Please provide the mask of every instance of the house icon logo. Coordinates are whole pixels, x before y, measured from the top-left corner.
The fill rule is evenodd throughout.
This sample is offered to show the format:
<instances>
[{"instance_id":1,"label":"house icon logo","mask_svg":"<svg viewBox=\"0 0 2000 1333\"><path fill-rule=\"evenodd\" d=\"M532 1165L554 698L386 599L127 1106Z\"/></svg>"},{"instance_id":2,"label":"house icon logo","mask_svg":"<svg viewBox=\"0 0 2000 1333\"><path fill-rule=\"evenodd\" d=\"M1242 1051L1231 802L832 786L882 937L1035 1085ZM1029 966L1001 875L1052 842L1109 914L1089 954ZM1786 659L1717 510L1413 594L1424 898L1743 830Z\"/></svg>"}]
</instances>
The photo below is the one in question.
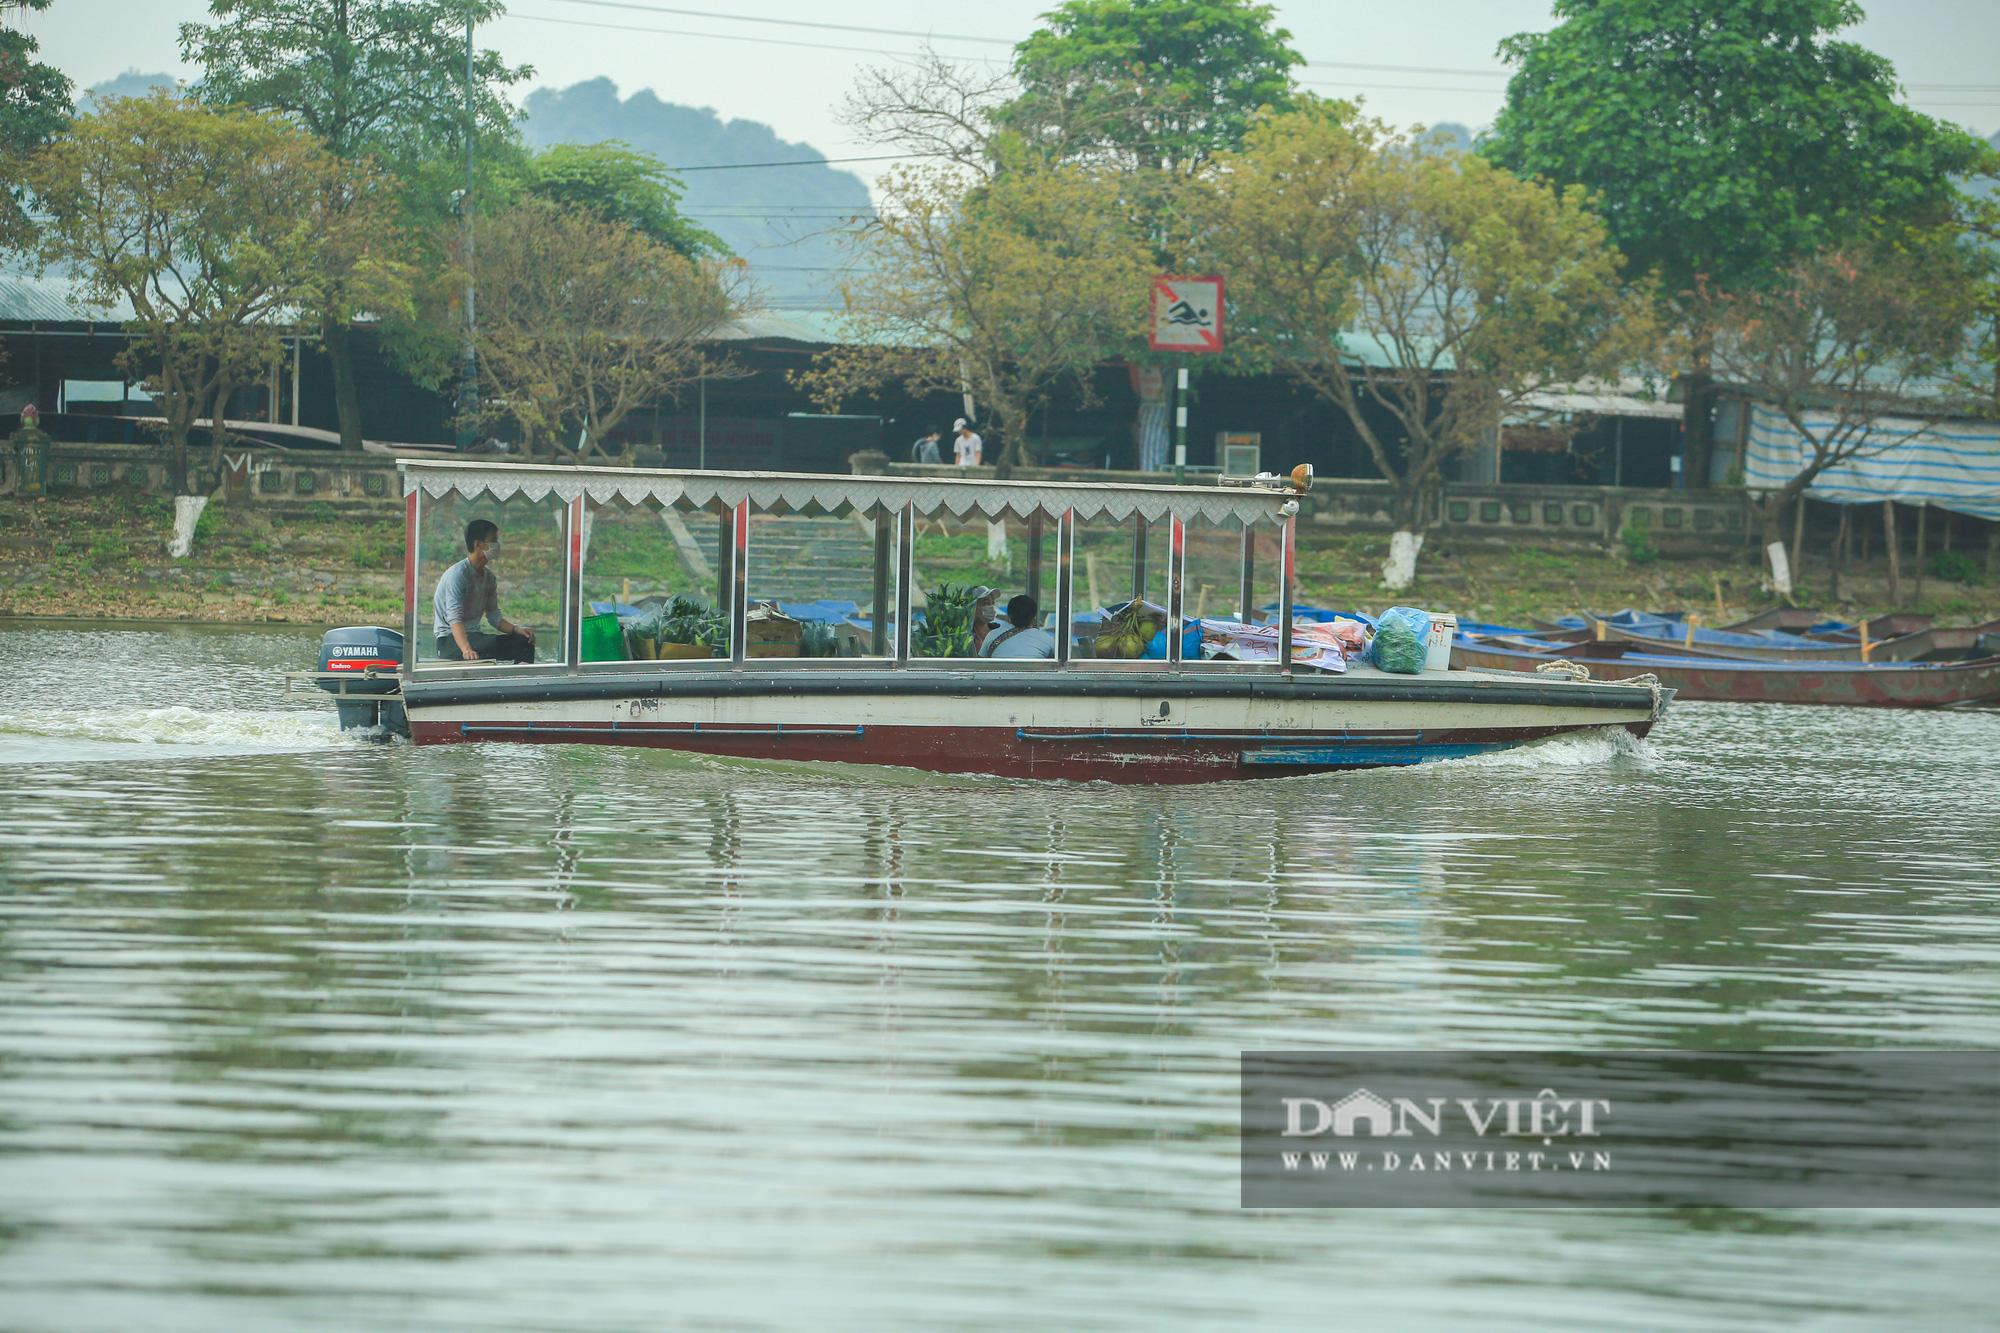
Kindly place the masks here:
<instances>
[{"instance_id":1,"label":"house icon logo","mask_svg":"<svg viewBox=\"0 0 2000 1333\"><path fill-rule=\"evenodd\" d=\"M1389 1102L1364 1088L1360 1088L1340 1099L1333 1105L1332 1132L1337 1136L1350 1137L1355 1134L1357 1122L1366 1125L1368 1133L1373 1136L1391 1136L1395 1131L1394 1109Z\"/></svg>"}]
</instances>

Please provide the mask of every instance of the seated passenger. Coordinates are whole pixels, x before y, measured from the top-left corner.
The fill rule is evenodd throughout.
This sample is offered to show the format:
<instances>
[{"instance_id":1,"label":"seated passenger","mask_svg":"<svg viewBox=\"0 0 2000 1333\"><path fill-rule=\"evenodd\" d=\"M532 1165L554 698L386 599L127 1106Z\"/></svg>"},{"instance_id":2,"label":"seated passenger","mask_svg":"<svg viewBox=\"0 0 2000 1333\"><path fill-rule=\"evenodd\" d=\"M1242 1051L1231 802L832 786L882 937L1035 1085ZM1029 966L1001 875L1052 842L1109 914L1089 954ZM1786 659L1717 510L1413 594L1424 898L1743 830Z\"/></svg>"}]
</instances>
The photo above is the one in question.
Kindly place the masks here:
<instances>
[{"instance_id":1,"label":"seated passenger","mask_svg":"<svg viewBox=\"0 0 2000 1333\"><path fill-rule=\"evenodd\" d=\"M533 630L509 621L499 612L496 577L488 566L500 540L496 523L480 518L470 523L464 531L468 557L444 570L434 593L434 628L438 658L449 661L480 661L492 659L532 664L535 655ZM497 635L474 631L483 618L501 632Z\"/></svg>"},{"instance_id":2,"label":"seated passenger","mask_svg":"<svg viewBox=\"0 0 2000 1333\"><path fill-rule=\"evenodd\" d=\"M1012 598L1006 608L1007 627L995 629L987 635L979 651L980 656L997 659L1052 659L1055 655L1057 643L1054 635L1038 626L1039 604L1033 597L1024 594Z\"/></svg>"},{"instance_id":3,"label":"seated passenger","mask_svg":"<svg viewBox=\"0 0 2000 1333\"><path fill-rule=\"evenodd\" d=\"M971 635L973 655L978 656L986 638L993 631L998 614L995 604L997 589L982 585L971 589L967 595L973 600Z\"/></svg>"}]
</instances>

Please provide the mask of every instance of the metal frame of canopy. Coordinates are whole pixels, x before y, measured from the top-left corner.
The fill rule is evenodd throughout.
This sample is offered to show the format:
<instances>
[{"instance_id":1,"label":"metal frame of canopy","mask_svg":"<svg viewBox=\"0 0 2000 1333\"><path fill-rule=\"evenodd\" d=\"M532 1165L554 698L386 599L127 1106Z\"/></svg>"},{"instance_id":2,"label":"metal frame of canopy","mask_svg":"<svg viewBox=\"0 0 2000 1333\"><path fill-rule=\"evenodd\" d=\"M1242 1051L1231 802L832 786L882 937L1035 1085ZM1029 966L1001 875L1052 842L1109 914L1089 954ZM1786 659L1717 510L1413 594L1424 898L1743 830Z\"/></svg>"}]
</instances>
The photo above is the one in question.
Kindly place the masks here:
<instances>
[{"instance_id":1,"label":"metal frame of canopy","mask_svg":"<svg viewBox=\"0 0 2000 1333\"><path fill-rule=\"evenodd\" d=\"M748 563L751 514L868 514L875 522L873 661L891 669L934 665L911 654L915 527L919 516L941 513L999 521L1011 515L1028 524L1028 588L1040 600L1048 520L1055 519L1057 657L1051 662L936 658L935 665L1003 670L1072 668L1073 578L1078 523L1105 518L1134 524L1133 588L1144 592L1148 531L1162 521L1169 523L1166 670L1181 669L1188 523L1241 522L1240 606L1254 606L1256 526L1271 523L1278 538L1279 654L1268 670L1289 674L1293 633L1296 491L1266 486L1192 487L602 468L400 460L406 509L404 673L577 673L630 667L741 671L747 661ZM499 501L556 499L563 554L560 660L524 665L417 664L422 602L419 584L422 524L426 500L485 495ZM727 592L730 657L677 663L584 663L581 657L585 512L590 506L650 504L707 509L718 518L718 588ZM755 669L818 670L834 662L852 670L872 659L759 659ZM1158 662L1091 659L1088 670L1160 669ZM895 590L892 643L881 615L893 566Z\"/></svg>"}]
</instances>

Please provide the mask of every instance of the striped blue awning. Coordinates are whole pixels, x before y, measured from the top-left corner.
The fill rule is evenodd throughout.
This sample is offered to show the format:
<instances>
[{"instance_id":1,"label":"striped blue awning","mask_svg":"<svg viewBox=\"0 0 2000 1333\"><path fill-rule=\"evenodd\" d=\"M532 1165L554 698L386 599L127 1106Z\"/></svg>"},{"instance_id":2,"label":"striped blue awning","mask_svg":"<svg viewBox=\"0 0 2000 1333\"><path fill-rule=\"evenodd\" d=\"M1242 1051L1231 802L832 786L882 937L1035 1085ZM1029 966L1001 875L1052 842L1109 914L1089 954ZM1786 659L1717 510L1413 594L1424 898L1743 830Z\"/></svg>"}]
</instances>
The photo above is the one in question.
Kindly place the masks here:
<instances>
[{"instance_id":1,"label":"striped blue awning","mask_svg":"<svg viewBox=\"0 0 2000 1333\"><path fill-rule=\"evenodd\" d=\"M2000 522L2000 423L1952 422L1923 428L1921 422L1879 417L1871 430L1871 443L1866 453L1822 472L1805 494L1813 499L1850 505L1891 500L1916 505L1929 505ZM1811 447L1778 410L1759 403L1752 410L1744 463L1744 485L1753 490L1776 490L1797 475L1811 458ZM1835 420L1830 414L1807 413L1807 426L1816 429Z\"/></svg>"}]
</instances>

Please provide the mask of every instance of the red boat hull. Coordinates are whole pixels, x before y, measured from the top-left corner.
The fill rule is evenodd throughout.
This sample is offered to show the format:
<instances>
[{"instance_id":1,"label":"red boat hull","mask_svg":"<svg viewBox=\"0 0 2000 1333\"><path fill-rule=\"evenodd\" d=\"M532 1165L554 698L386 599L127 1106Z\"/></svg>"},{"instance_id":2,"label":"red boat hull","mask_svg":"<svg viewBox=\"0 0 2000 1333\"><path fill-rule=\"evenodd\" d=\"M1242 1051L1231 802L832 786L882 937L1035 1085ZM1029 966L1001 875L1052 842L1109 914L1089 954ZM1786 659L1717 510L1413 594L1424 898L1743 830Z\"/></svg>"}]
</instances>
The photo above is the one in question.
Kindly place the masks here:
<instances>
[{"instance_id":1,"label":"red boat hull","mask_svg":"<svg viewBox=\"0 0 2000 1333\"><path fill-rule=\"evenodd\" d=\"M1672 692L1556 679L1439 671L1399 677L1356 666L1346 674L1291 678L1258 672L1045 672L867 670L834 666L815 670L715 672L458 673L405 679L403 698L413 740L420 744L497 742L610 744L750 759L888 765L935 772L1043 779L1177 784L1400 766L1490 753L1544 738L1616 726L1645 736Z\"/></svg>"},{"instance_id":2,"label":"red boat hull","mask_svg":"<svg viewBox=\"0 0 2000 1333\"><path fill-rule=\"evenodd\" d=\"M1432 732L1297 734L1283 736L1071 731L1025 732L1009 727L939 729L919 726L871 726L841 729L691 728L669 724L588 723L547 726L532 723L475 725L412 721L412 740L419 744L498 742L550 744L582 743L675 750L693 754L771 761L805 761L898 766L945 774L984 775L1029 779L1171 784L1282 777L1405 765L1496 751L1580 729L1560 726ZM1650 721L1623 724L1634 736L1643 738L1654 724ZM1334 762L1310 762L1309 756L1329 756Z\"/></svg>"}]
</instances>

